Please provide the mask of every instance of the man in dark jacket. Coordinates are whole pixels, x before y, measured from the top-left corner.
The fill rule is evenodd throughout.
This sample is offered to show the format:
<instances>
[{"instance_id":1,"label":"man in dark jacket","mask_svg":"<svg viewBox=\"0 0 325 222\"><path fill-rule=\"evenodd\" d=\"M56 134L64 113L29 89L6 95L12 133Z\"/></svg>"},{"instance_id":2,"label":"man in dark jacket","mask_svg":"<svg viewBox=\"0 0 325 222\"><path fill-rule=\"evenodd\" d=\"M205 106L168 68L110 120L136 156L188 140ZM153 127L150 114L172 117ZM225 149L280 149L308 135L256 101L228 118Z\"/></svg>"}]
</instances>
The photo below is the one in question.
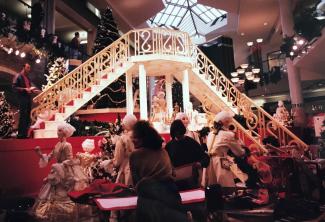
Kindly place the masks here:
<instances>
[{"instance_id":1,"label":"man in dark jacket","mask_svg":"<svg viewBox=\"0 0 325 222\"><path fill-rule=\"evenodd\" d=\"M18 138L27 138L28 129L30 125L30 116L32 101L32 93L38 92L37 91L37 89L31 85L31 82L28 76L29 73L31 68L29 63L25 63L22 71L16 75L13 81L13 89L17 92L19 104L20 114L17 139Z\"/></svg>"}]
</instances>

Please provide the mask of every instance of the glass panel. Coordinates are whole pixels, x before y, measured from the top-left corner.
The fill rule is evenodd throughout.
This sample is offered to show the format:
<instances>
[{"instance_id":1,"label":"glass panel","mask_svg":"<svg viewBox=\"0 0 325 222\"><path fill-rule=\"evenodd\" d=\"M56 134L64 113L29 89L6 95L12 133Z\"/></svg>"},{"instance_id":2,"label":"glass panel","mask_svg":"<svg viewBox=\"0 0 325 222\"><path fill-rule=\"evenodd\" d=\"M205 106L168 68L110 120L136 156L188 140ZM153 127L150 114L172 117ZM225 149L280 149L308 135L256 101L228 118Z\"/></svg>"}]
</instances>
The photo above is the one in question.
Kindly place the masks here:
<instances>
[{"instance_id":1,"label":"glass panel","mask_svg":"<svg viewBox=\"0 0 325 222\"><path fill-rule=\"evenodd\" d=\"M204 14L201 14L200 17L201 18L207 23L211 21L211 19Z\"/></svg>"},{"instance_id":2,"label":"glass panel","mask_svg":"<svg viewBox=\"0 0 325 222\"><path fill-rule=\"evenodd\" d=\"M161 17L163 14L160 12L159 12L154 19L154 22L157 23L160 21Z\"/></svg>"},{"instance_id":3,"label":"glass panel","mask_svg":"<svg viewBox=\"0 0 325 222\"><path fill-rule=\"evenodd\" d=\"M167 14L163 14L163 16L162 16L160 21L158 22L161 24L165 24L169 16Z\"/></svg>"},{"instance_id":4,"label":"glass panel","mask_svg":"<svg viewBox=\"0 0 325 222\"><path fill-rule=\"evenodd\" d=\"M172 10L173 12L174 6L170 5L169 4L166 8L166 11L165 9L164 13L169 14L171 14Z\"/></svg>"},{"instance_id":5,"label":"glass panel","mask_svg":"<svg viewBox=\"0 0 325 222\"><path fill-rule=\"evenodd\" d=\"M182 8L180 8L179 13L178 11L177 15L183 17L185 14L187 10L188 9Z\"/></svg>"},{"instance_id":6,"label":"glass panel","mask_svg":"<svg viewBox=\"0 0 325 222\"><path fill-rule=\"evenodd\" d=\"M181 17L176 17L175 20L174 20L172 25L176 27L178 26L180 21L181 21Z\"/></svg>"},{"instance_id":7,"label":"glass panel","mask_svg":"<svg viewBox=\"0 0 325 222\"><path fill-rule=\"evenodd\" d=\"M195 6L191 8L193 9L192 10L199 15L203 12L197 7Z\"/></svg>"}]
</instances>

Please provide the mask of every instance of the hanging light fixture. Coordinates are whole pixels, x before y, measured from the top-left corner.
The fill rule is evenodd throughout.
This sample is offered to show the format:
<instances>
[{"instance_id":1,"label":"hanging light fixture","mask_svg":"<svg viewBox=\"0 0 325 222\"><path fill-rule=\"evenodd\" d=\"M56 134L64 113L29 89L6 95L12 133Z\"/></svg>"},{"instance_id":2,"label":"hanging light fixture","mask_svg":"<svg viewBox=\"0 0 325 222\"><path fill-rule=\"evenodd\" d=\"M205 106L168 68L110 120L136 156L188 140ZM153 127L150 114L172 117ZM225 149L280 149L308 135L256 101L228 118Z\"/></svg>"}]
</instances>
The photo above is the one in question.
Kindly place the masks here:
<instances>
[{"instance_id":1,"label":"hanging light fixture","mask_svg":"<svg viewBox=\"0 0 325 222\"><path fill-rule=\"evenodd\" d=\"M236 72L232 72L231 75L233 77L237 77L238 75L238 73Z\"/></svg>"},{"instance_id":2,"label":"hanging light fixture","mask_svg":"<svg viewBox=\"0 0 325 222\"><path fill-rule=\"evenodd\" d=\"M256 41L258 43L262 43L263 42L263 38L257 38Z\"/></svg>"},{"instance_id":3,"label":"hanging light fixture","mask_svg":"<svg viewBox=\"0 0 325 222\"><path fill-rule=\"evenodd\" d=\"M250 71L246 71L248 72L245 72L245 76L248 77L253 75L254 74Z\"/></svg>"},{"instance_id":4,"label":"hanging light fixture","mask_svg":"<svg viewBox=\"0 0 325 222\"><path fill-rule=\"evenodd\" d=\"M237 73L240 74L244 74L245 73L245 69L237 69Z\"/></svg>"},{"instance_id":5,"label":"hanging light fixture","mask_svg":"<svg viewBox=\"0 0 325 222\"><path fill-rule=\"evenodd\" d=\"M252 71L254 74L258 74L260 72L260 68L253 68Z\"/></svg>"},{"instance_id":6,"label":"hanging light fixture","mask_svg":"<svg viewBox=\"0 0 325 222\"><path fill-rule=\"evenodd\" d=\"M243 69L247 69L249 65L250 64L242 64L239 66Z\"/></svg>"},{"instance_id":7,"label":"hanging light fixture","mask_svg":"<svg viewBox=\"0 0 325 222\"><path fill-rule=\"evenodd\" d=\"M251 47L251 45L252 47L254 43L252 42L247 42L247 46Z\"/></svg>"},{"instance_id":8,"label":"hanging light fixture","mask_svg":"<svg viewBox=\"0 0 325 222\"><path fill-rule=\"evenodd\" d=\"M260 81L260 77L255 77L254 79L253 77L253 82L257 82L256 83Z\"/></svg>"},{"instance_id":9,"label":"hanging light fixture","mask_svg":"<svg viewBox=\"0 0 325 222\"><path fill-rule=\"evenodd\" d=\"M237 77L233 77L235 78L231 78L231 80L233 83L237 83L239 80L239 78Z\"/></svg>"}]
</instances>

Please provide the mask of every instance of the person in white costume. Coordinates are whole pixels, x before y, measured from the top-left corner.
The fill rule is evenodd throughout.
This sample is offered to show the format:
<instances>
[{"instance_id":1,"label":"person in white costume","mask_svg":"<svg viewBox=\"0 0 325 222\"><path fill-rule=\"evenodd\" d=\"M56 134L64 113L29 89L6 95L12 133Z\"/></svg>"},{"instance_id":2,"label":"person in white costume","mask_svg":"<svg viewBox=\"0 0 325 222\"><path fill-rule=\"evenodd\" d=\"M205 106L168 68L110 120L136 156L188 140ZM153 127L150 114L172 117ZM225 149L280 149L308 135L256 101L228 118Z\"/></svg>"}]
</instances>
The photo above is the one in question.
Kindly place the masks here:
<instances>
[{"instance_id":1,"label":"person in white costume","mask_svg":"<svg viewBox=\"0 0 325 222\"><path fill-rule=\"evenodd\" d=\"M206 169L202 181L202 185L206 186L214 184L218 184L224 187L236 187L234 179L237 178L244 183L247 179L247 175L242 172L237 166L234 162L232 158L227 154L230 149L234 155L239 156L243 156L245 152L240 143L235 137L234 133L228 130L228 127L231 122L233 118L233 114L225 111L221 111L215 116L214 123L214 130L209 133L207 141L208 153L210 157L210 164Z\"/></svg>"}]
</instances>

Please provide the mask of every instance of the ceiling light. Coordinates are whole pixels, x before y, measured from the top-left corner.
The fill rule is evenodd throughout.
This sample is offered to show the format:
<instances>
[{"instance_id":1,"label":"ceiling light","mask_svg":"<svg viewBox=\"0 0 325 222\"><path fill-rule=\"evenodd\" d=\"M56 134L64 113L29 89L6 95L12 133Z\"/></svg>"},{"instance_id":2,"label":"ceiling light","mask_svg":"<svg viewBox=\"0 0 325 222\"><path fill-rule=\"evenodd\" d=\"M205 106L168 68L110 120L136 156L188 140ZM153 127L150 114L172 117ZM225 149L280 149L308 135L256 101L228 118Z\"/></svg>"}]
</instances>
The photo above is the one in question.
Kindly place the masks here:
<instances>
[{"instance_id":1,"label":"ceiling light","mask_svg":"<svg viewBox=\"0 0 325 222\"><path fill-rule=\"evenodd\" d=\"M245 69L237 69L238 74L244 74L245 73Z\"/></svg>"},{"instance_id":2,"label":"ceiling light","mask_svg":"<svg viewBox=\"0 0 325 222\"><path fill-rule=\"evenodd\" d=\"M266 26L269 24L266 22L264 22L263 25Z\"/></svg>"},{"instance_id":3,"label":"ceiling light","mask_svg":"<svg viewBox=\"0 0 325 222\"><path fill-rule=\"evenodd\" d=\"M253 80L253 82L259 82L260 81L260 77L255 77Z\"/></svg>"},{"instance_id":4,"label":"ceiling light","mask_svg":"<svg viewBox=\"0 0 325 222\"><path fill-rule=\"evenodd\" d=\"M15 52L15 56L16 54L18 57L19 53L19 50L16 50Z\"/></svg>"},{"instance_id":5,"label":"ceiling light","mask_svg":"<svg viewBox=\"0 0 325 222\"><path fill-rule=\"evenodd\" d=\"M262 43L263 42L263 38L259 38L257 39L256 40L257 43Z\"/></svg>"},{"instance_id":6,"label":"ceiling light","mask_svg":"<svg viewBox=\"0 0 325 222\"><path fill-rule=\"evenodd\" d=\"M237 83L239 80L239 78L237 77L233 78L231 78L231 80L233 83Z\"/></svg>"},{"instance_id":7,"label":"ceiling light","mask_svg":"<svg viewBox=\"0 0 325 222\"><path fill-rule=\"evenodd\" d=\"M290 56L293 56L294 54L295 53L291 51L290 54Z\"/></svg>"},{"instance_id":8,"label":"ceiling light","mask_svg":"<svg viewBox=\"0 0 325 222\"><path fill-rule=\"evenodd\" d=\"M243 69L249 68L247 67L250 65L247 64L242 64L239 66Z\"/></svg>"},{"instance_id":9,"label":"ceiling light","mask_svg":"<svg viewBox=\"0 0 325 222\"><path fill-rule=\"evenodd\" d=\"M237 77L238 75L238 73L236 72L232 72L231 75L233 77Z\"/></svg>"},{"instance_id":10,"label":"ceiling light","mask_svg":"<svg viewBox=\"0 0 325 222\"><path fill-rule=\"evenodd\" d=\"M304 54L306 54L306 51L304 50L301 52Z\"/></svg>"},{"instance_id":11,"label":"ceiling light","mask_svg":"<svg viewBox=\"0 0 325 222\"><path fill-rule=\"evenodd\" d=\"M37 58L35 62L38 63L36 64L40 63L41 60L38 58L38 60Z\"/></svg>"},{"instance_id":12,"label":"ceiling light","mask_svg":"<svg viewBox=\"0 0 325 222\"><path fill-rule=\"evenodd\" d=\"M297 45L293 45L292 49L295 50L299 49L298 48L298 46Z\"/></svg>"},{"instance_id":13,"label":"ceiling light","mask_svg":"<svg viewBox=\"0 0 325 222\"><path fill-rule=\"evenodd\" d=\"M240 35L243 36L246 34L242 32Z\"/></svg>"},{"instance_id":14,"label":"ceiling light","mask_svg":"<svg viewBox=\"0 0 325 222\"><path fill-rule=\"evenodd\" d=\"M302 45L306 42L302 39L300 39L298 42L299 45Z\"/></svg>"},{"instance_id":15,"label":"ceiling light","mask_svg":"<svg viewBox=\"0 0 325 222\"><path fill-rule=\"evenodd\" d=\"M321 15L314 17L318 20L324 20L325 19L325 15Z\"/></svg>"},{"instance_id":16,"label":"ceiling light","mask_svg":"<svg viewBox=\"0 0 325 222\"><path fill-rule=\"evenodd\" d=\"M21 58L23 58L27 55L23 52L20 54Z\"/></svg>"},{"instance_id":17,"label":"ceiling light","mask_svg":"<svg viewBox=\"0 0 325 222\"><path fill-rule=\"evenodd\" d=\"M253 73L251 72L246 72L245 75L247 77L249 77L253 75Z\"/></svg>"},{"instance_id":18,"label":"ceiling light","mask_svg":"<svg viewBox=\"0 0 325 222\"><path fill-rule=\"evenodd\" d=\"M252 42L247 42L247 46L251 47L251 45L252 47L254 43Z\"/></svg>"},{"instance_id":19,"label":"ceiling light","mask_svg":"<svg viewBox=\"0 0 325 222\"><path fill-rule=\"evenodd\" d=\"M260 69L258 68L253 68L252 71L255 75L256 74L260 72Z\"/></svg>"}]
</instances>

